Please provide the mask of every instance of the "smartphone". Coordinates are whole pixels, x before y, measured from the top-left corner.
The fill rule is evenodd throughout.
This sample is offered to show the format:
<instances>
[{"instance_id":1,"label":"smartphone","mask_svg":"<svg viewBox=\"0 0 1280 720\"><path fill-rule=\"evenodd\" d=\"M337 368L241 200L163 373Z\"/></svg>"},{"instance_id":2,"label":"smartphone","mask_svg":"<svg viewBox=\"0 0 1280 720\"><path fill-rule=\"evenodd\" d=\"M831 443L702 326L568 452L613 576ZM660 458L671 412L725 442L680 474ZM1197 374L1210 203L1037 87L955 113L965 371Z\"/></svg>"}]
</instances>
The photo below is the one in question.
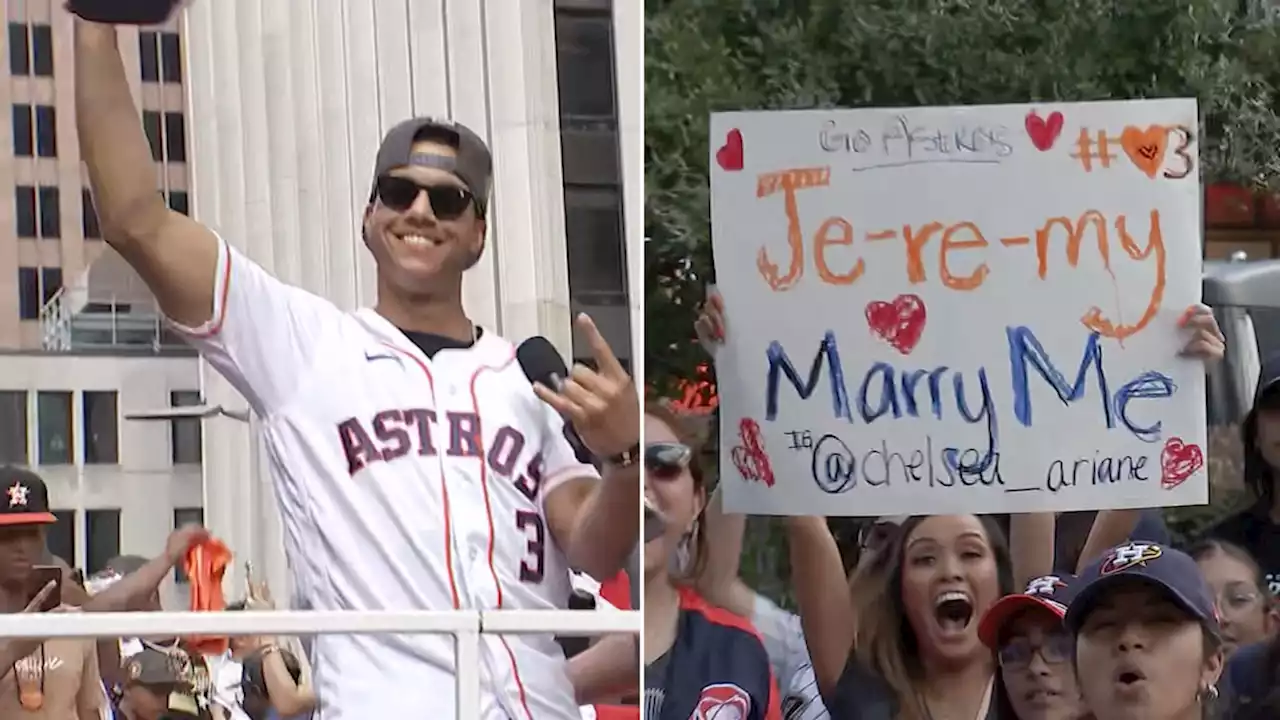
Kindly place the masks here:
<instances>
[{"instance_id":1,"label":"smartphone","mask_svg":"<svg viewBox=\"0 0 1280 720\"><path fill-rule=\"evenodd\" d=\"M54 565L40 565L33 567L32 588L28 596L29 600L34 599L46 585L52 581L56 584L37 610L43 613L59 607L62 603L62 591L63 571L61 567Z\"/></svg>"}]
</instances>

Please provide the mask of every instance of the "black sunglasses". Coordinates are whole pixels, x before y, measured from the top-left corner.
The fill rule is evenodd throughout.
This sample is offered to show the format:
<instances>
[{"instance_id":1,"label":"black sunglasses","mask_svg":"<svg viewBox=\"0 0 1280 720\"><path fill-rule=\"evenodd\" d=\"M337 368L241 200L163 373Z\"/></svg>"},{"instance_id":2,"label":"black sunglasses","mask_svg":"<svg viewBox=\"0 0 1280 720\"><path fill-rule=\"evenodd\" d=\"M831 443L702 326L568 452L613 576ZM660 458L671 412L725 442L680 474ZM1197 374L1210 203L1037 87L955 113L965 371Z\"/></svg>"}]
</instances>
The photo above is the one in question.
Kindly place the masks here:
<instances>
[{"instance_id":1,"label":"black sunglasses","mask_svg":"<svg viewBox=\"0 0 1280 720\"><path fill-rule=\"evenodd\" d=\"M433 185L422 185L410 179L391 176L378 177L376 186L377 196L382 204L393 211L402 212L410 208L422 192L426 192L434 215L441 220L453 220L461 216L474 202L474 196L468 189L449 184Z\"/></svg>"},{"instance_id":2,"label":"black sunglasses","mask_svg":"<svg viewBox=\"0 0 1280 720\"><path fill-rule=\"evenodd\" d=\"M647 472L660 479L666 480L673 479L683 472L692 458L692 449L688 446L681 443L653 443L646 446L644 456L644 465Z\"/></svg>"}]
</instances>

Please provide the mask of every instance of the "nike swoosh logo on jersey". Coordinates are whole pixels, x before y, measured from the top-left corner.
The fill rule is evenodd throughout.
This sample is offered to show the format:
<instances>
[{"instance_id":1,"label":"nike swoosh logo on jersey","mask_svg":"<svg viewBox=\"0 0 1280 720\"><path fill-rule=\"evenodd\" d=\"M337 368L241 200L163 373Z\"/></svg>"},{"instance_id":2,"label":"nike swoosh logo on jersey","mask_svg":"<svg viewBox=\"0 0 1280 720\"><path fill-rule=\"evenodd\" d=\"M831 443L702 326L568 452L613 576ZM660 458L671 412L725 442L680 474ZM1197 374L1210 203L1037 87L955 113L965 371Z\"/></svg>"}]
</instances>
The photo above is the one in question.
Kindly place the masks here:
<instances>
[{"instance_id":1,"label":"nike swoosh logo on jersey","mask_svg":"<svg viewBox=\"0 0 1280 720\"><path fill-rule=\"evenodd\" d=\"M367 351L366 349L365 354L366 360L370 362L378 360L385 360L389 359L398 361L398 359L394 353L382 353Z\"/></svg>"}]
</instances>

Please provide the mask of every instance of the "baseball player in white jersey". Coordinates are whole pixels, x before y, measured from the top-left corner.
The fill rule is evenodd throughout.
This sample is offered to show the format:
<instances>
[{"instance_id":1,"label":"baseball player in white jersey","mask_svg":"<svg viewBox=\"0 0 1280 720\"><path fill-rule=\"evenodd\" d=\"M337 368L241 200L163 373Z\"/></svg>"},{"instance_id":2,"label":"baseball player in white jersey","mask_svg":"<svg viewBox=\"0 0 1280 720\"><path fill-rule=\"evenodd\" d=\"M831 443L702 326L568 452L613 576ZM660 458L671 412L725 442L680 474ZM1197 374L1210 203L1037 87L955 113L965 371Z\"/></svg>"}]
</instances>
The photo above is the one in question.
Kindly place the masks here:
<instances>
[{"instance_id":1,"label":"baseball player in white jersey","mask_svg":"<svg viewBox=\"0 0 1280 720\"><path fill-rule=\"evenodd\" d=\"M364 214L363 239L377 263L378 297L376 307L351 313L277 280L211 231L164 205L111 27L75 22L77 127L105 239L140 273L170 320L253 407L268 451L299 606L325 610L562 608L570 598L570 566L603 578L618 572L637 542L640 528L639 401L635 386L588 319L578 321L596 354L597 372L578 365L557 391L529 384L508 341L471 323L461 307L462 276L484 250L492 161L484 142L462 125L425 118L405 122L389 131L377 156L373 191ZM456 709L454 642L449 635L383 636L320 635L313 643L314 683L321 702L316 720L383 718L453 718ZM484 636L480 669L484 688L481 719L570 720L580 717L561 649L549 636ZM578 461L563 436L563 416L571 419L587 447L603 460L605 478Z\"/></svg>"}]
</instances>

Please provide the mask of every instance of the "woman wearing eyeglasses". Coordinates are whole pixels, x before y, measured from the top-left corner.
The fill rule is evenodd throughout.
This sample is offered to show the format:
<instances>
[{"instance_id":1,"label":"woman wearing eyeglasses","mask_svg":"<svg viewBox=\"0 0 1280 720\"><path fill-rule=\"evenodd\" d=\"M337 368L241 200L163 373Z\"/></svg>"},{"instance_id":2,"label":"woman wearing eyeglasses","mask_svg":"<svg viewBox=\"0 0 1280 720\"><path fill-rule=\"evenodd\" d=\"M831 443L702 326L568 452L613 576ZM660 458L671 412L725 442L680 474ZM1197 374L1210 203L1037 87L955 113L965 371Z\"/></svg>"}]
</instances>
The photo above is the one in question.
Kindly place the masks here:
<instances>
[{"instance_id":1,"label":"woman wearing eyeglasses","mask_svg":"<svg viewBox=\"0 0 1280 720\"><path fill-rule=\"evenodd\" d=\"M1236 545L1220 540L1208 540L1193 548L1189 554L1195 559L1216 597L1220 620L1223 650L1228 656L1224 685L1231 689L1230 698L1236 707L1226 716L1234 720L1269 720L1280 717L1280 642L1275 634L1275 606L1261 567L1248 552Z\"/></svg>"},{"instance_id":2,"label":"woman wearing eyeglasses","mask_svg":"<svg viewBox=\"0 0 1280 720\"><path fill-rule=\"evenodd\" d=\"M1220 540L1207 540L1188 551L1215 592L1221 619L1223 650L1229 656L1239 648L1267 640L1274 631L1274 616L1271 598L1261 568L1248 552L1233 544Z\"/></svg>"},{"instance_id":3,"label":"woman wearing eyeglasses","mask_svg":"<svg viewBox=\"0 0 1280 720\"><path fill-rule=\"evenodd\" d=\"M1071 661L1073 640L1062 624L1070 599L1073 577L1046 576L1033 580L1023 593L1008 595L996 602L984 615L979 626L979 639L996 653L1004 701L1015 720L1078 720L1090 716L1081 699Z\"/></svg>"},{"instance_id":4,"label":"woman wearing eyeglasses","mask_svg":"<svg viewBox=\"0 0 1280 720\"><path fill-rule=\"evenodd\" d=\"M707 499L696 438L679 416L663 405L649 405L645 415L645 499L663 519L664 533L646 542L644 600L645 717L655 720L686 720L691 717L731 717L746 720L780 720L781 716L776 686L765 649L757 633L746 620L708 604L683 580L696 576L706 549L702 540L703 514Z\"/></svg>"}]
</instances>

